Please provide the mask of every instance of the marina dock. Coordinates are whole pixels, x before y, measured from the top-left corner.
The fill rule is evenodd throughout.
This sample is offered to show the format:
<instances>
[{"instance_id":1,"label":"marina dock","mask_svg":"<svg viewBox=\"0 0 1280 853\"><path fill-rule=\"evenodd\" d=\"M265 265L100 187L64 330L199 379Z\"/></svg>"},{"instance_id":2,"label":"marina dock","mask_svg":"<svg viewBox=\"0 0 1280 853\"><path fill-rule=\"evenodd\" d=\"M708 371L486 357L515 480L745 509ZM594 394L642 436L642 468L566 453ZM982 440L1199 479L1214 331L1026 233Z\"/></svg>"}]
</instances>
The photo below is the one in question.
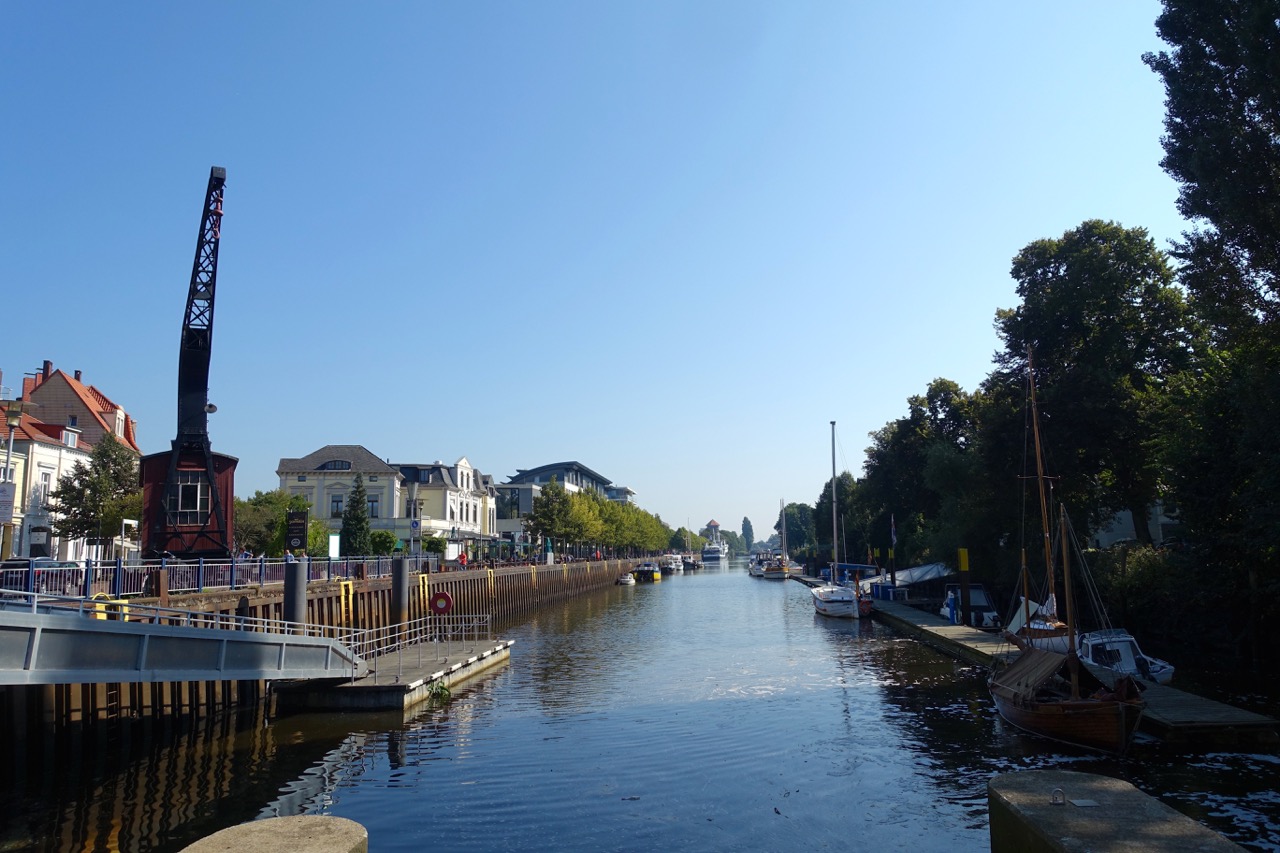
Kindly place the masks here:
<instances>
[{"instance_id":1,"label":"marina dock","mask_svg":"<svg viewBox=\"0 0 1280 853\"><path fill-rule=\"evenodd\" d=\"M370 674L362 678L334 682L308 681L278 689L278 707L284 712L408 710L432 698L442 688L451 688L457 684L508 660L514 641L477 639L457 642L426 642L409 645L373 659Z\"/></svg>"},{"instance_id":2,"label":"marina dock","mask_svg":"<svg viewBox=\"0 0 1280 853\"><path fill-rule=\"evenodd\" d=\"M1164 742L1186 746L1237 746L1274 745L1280 742L1280 722L1272 718L1168 686L1143 682L1146 707L1139 730ZM952 625L944 618L899 602L876 600L873 617L947 654L980 665L990 666L1007 661L1016 651L996 634L961 625ZM1103 679L1113 674L1108 670L1091 667L1093 672Z\"/></svg>"}]
</instances>

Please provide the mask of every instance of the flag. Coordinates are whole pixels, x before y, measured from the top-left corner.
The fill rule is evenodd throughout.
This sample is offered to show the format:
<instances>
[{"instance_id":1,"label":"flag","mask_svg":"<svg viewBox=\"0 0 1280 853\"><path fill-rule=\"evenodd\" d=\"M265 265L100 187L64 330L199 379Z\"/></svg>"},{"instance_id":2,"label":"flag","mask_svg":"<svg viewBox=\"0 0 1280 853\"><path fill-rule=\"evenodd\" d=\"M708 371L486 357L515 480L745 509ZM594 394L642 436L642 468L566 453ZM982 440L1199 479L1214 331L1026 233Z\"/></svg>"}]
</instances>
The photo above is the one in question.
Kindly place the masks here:
<instances>
[{"instance_id":1,"label":"flag","mask_svg":"<svg viewBox=\"0 0 1280 853\"><path fill-rule=\"evenodd\" d=\"M896 525L893 514L891 514L891 545L896 548L897 541L896 532Z\"/></svg>"}]
</instances>

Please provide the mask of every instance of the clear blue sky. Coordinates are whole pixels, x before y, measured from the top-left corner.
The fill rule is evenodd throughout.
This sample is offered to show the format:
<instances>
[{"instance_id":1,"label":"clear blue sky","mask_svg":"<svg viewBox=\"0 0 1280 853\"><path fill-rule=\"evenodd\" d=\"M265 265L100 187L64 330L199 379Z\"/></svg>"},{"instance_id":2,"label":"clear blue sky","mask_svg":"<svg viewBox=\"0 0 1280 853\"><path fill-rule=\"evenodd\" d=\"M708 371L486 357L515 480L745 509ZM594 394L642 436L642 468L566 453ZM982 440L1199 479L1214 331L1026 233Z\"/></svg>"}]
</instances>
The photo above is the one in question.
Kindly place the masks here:
<instances>
[{"instance_id":1,"label":"clear blue sky","mask_svg":"<svg viewBox=\"0 0 1280 853\"><path fill-rule=\"evenodd\" d=\"M860 473L869 433L906 412L906 399L944 376L971 390L991 370L996 309L1016 305L1009 261L1023 246L1096 217L1147 228L1162 247L1182 231L1174 184L1159 168L1164 89L1139 57L1158 48L1153 0L1077 2L525 2L521 3L0 3L0 279L4 291L0 367L9 386L47 359L98 387L137 418L143 452L165 451L175 434L178 337L209 166L228 169L215 319L210 429L214 450L239 457L237 494L276 487L276 463L332 443L357 443L392 461L468 460L502 482L519 469L573 459L636 491L640 505L675 527L715 519L731 530L749 516L759 538L771 529L780 499L813 503L831 473L829 420L837 420L837 467Z\"/></svg>"}]
</instances>

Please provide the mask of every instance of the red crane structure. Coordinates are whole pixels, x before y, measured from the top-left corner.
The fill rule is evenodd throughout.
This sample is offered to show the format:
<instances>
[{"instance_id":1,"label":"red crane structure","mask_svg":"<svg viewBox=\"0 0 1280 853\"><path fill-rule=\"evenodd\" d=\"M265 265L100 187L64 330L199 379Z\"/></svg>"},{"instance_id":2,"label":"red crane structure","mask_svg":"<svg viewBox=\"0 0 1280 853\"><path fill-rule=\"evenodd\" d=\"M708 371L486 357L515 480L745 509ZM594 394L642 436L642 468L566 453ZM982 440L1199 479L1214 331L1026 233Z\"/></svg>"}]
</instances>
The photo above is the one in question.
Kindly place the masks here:
<instances>
[{"instance_id":1,"label":"red crane structure","mask_svg":"<svg viewBox=\"0 0 1280 853\"><path fill-rule=\"evenodd\" d=\"M219 243L226 169L215 166L210 171L188 294L181 338L178 378L178 431L169 451L148 455L141 460L140 475L143 492L142 547L144 554L189 559L224 559L232 555L234 474L238 459L212 452L208 431L208 415L217 409L208 402L208 382L211 353Z\"/></svg>"}]
</instances>

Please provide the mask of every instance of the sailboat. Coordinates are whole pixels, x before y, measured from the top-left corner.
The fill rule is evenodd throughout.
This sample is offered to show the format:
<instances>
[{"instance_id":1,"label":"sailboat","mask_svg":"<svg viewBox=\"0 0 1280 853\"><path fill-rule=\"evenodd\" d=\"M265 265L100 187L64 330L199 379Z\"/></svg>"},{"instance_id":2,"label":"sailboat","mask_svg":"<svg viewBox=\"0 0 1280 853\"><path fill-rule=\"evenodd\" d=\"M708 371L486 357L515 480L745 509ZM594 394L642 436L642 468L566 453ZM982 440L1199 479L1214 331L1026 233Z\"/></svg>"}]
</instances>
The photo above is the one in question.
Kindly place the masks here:
<instances>
[{"instance_id":1,"label":"sailboat","mask_svg":"<svg viewBox=\"0 0 1280 853\"><path fill-rule=\"evenodd\" d=\"M831 577L827 583L811 588L811 593L816 613L826 616L837 618L860 618L871 613L871 601L861 595L856 577L851 582L841 583L837 575L840 565L838 558L836 527L837 512L836 502L835 421L831 421L832 437L832 554Z\"/></svg>"},{"instance_id":2,"label":"sailboat","mask_svg":"<svg viewBox=\"0 0 1280 853\"><path fill-rule=\"evenodd\" d=\"M781 547L779 555L765 562L762 566L759 576L767 580L786 580L789 576L790 570L786 538L786 528L785 501L780 499L780 525Z\"/></svg>"},{"instance_id":3,"label":"sailboat","mask_svg":"<svg viewBox=\"0 0 1280 853\"><path fill-rule=\"evenodd\" d=\"M1118 755L1126 750L1145 708L1137 682L1129 675L1117 675L1109 686L1092 674L1075 653L1075 624L1067 514L1064 506L1058 509L1058 527L1061 544L1066 612L1064 651L1035 646L1034 633L1022 634L1006 631L1005 636L1020 650L1016 660L990 677L989 688L998 712L1011 724L1030 733ZM1031 416L1046 556L1052 579L1052 553L1045 495L1043 460L1034 390L1032 382ZM1026 565L1023 559L1022 627L1032 625Z\"/></svg>"}]
</instances>

